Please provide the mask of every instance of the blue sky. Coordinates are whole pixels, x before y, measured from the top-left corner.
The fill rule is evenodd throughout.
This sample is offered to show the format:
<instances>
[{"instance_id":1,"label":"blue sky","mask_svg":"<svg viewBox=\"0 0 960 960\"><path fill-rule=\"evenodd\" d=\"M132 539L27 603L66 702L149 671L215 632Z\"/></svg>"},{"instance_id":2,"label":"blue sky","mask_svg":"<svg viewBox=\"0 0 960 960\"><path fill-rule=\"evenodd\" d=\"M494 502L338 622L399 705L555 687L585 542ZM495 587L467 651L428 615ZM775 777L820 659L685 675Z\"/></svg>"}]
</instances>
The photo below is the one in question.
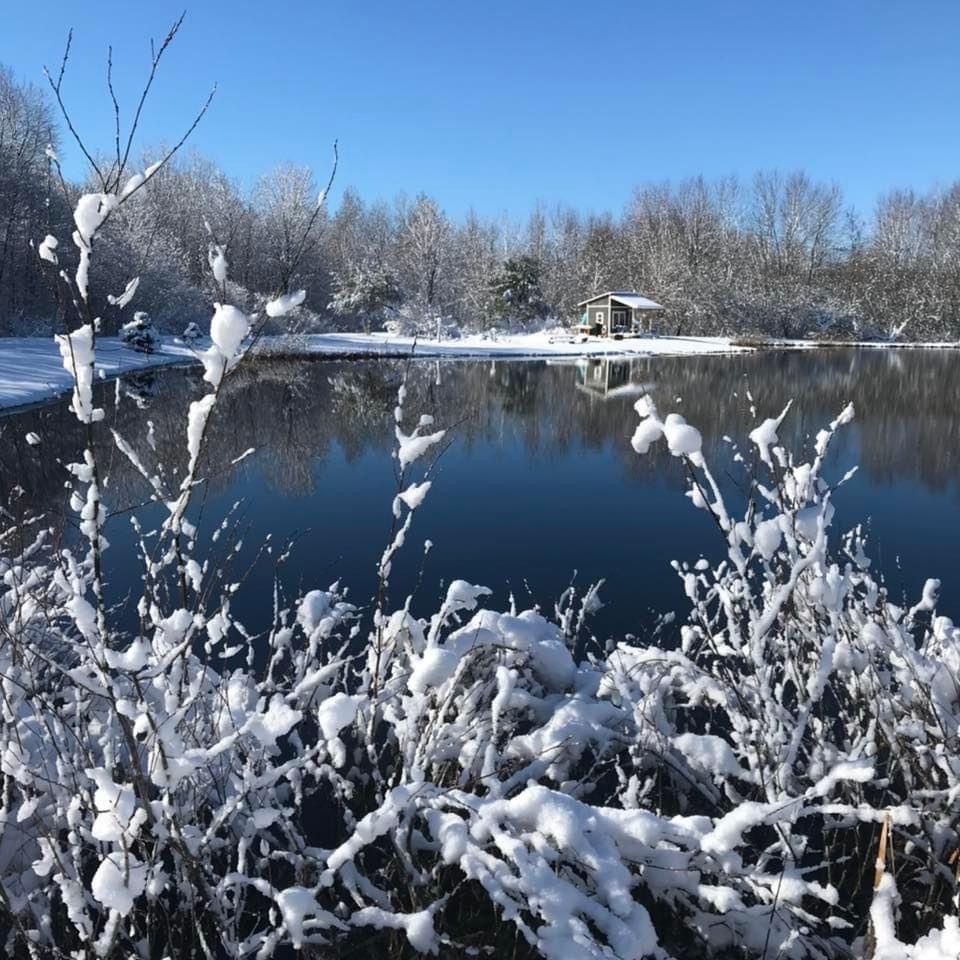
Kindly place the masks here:
<instances>
[{"instance_id":1,"label":"blue sky","mask_svg":"<svg viewBox=\"0 0 960 960\"><path fill-rule=\"evenodd\" d=\"M960 2L956 0L758 0L634 2L551 0L464 2L371 2L367 0L195 0L158 82L144 131L146 141L176 138L214 81L220 85L214 105L192 142L228 172L246 183L277 162L295 160L325 171L334 137L341 143L340 188L353 184L368 199L428 191L454 216L473 206L483 214L525 216L536 202L569 204L583 210L620 210L636 184L693 175L749 174L757 168L805 168L816 177L838 181L849 201L867 213L879 193L892 186L928 187L960 176ZM41 66L58 64L68 26L76 29L66 97L90 143L110 147L112 122L103 78L106 46L112 42L122 104L130 107L146 65L149 36L160 37L183 6L159 0L148 3L3 0L0 16L0 58L22 79L42 81ZM65 145L65 155L77 173L76 151Z\"/></svg>"}]
</instances>

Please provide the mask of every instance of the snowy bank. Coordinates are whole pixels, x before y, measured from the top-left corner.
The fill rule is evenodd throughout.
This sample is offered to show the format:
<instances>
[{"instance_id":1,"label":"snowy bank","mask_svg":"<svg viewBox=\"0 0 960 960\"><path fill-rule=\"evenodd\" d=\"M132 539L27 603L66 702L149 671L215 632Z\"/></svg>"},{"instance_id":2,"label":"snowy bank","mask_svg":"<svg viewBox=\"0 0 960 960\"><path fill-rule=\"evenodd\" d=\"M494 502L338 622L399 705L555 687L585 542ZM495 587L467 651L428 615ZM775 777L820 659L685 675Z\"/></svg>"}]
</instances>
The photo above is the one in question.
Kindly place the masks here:
<instances>
[{"instance_id":1,"label":"snowy bank","mask_svg":"<svg viewBox=\"0 0 960 960\"><path fill-rule=\"evenodd\" d=\"M632 338L620 340L580 339L555 330L494 338L475 336L446 341L416 340L415 356L422 358L597 356L632 356L706 354L745 352L750 348L734 347L727 338ZM0 338L0 409L20 407L47 400L72 389L73 385L53 338ZM320 356L330 358L376 357L409 355L415 348L412 337L391 337L386 334L338 333L295 337L277 336L260 338L257 351L270 356ZM197 349L208 344L207 340L190 347L175 339L162 341L157 352L150 354L139 353L122 344L117 337L98 337L96 351L96 372L100 380L173 363L197 361Z\"/></svg>"},{"instance_id":2,"label":"snowy bank","mask_svg":"<svg viewBox=\"0 0 960 960\"><path fill-rule=\"evenodd\" d=\"M29 337L0 338L0 408L18 407L40 402L70 391L74 385L73 378L64 367L62 358L53 338ZM166 341L161 343L157 352L150 354L140 353L124 345L115 337L99 337L96 346L96 374L99 379L108 379L132 371L142 370L196 359L194 351L180 342Z\"/></svg>"},{"instance_id":3,"label":"snowy bank","mask_svg":"<svg viewBox=\"0 0 960 960\"><path fill-rule=\"evenodd\" d=\"M920 343L834 342L791 340L770 341L754 344L739 344L727 337L626 337L622 340L578 337L558 328L541 332L492 336L477 335L441 340L391 336L385 333L335 333L311 335L261 337L256 352L269 357L314 357L332 359L391 357L414 355L420 359L626 357L720 355L752 352L756 349L811 349L832 347L956 349L957 343ZM0 338L0 409L20 407L43 401L70 391L73 385L53 338L13 338ZM124 346L117 337L100 337L97 341L97 376L101 380L174 363L198 362L198 352L211 343L206 337L190 347L175 337L161 341L158 351L148 355Z\"/></svg>"},{"instance_id":4,"label":"snowy bank","mask_svg":"<svg viewBox=\"0 0 960 960\"><path fill-rule=\"evenodd\" d=\"M413 349L420 358L457 357L525 357L532 358L562 356L672 356L750 352L751 348L736 346L726 337L626 337L622 339L584 338L559 328L540 332L494 336L475 335L443 340L394 336L384 333L337 333L288 337L269 337L261 340L261 349L272 354L297 356L320 355L351 357L363 355L382 356L409 355Z\"/></svg>"}]
</instances>

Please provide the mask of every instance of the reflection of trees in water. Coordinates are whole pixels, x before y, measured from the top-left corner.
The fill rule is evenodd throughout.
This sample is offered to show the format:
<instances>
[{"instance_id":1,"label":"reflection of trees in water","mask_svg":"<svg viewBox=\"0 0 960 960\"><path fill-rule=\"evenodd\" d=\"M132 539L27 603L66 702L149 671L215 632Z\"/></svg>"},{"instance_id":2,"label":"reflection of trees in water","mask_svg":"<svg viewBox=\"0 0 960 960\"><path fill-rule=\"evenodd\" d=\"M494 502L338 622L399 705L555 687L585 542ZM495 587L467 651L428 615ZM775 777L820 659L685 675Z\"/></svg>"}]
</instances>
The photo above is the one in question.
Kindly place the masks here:
<instances>
[{"instance_id":1,"label":"reflection of trees in water","mask_svg":"<svg viewBox=\"0 0 960 960\"><path fill-rule=\"evenodd\" d=\"M850 400L855 404L857 429L854 434L840 434L849 452L855 436L858 449L850 452L876 478L887 481L898 479L917 481L929 488L941 488L954 482L960 451L960 420L955 415L960 406L960 382L953 371L959 356L951 351L892 352L887 350L819 351L813 356L797 353L782 353L730 360L734 370L748 378L760 415L770 415L792 397L796 404L781 433L793 447L818 429ZM702 407L704 420L742 436L748 423L744 406L729 407L729 381L715 365L699 362L701 376L682 392L685 412ZM695 375L692 367L685 375Z\"/></svg>"},{"instance_id":2,"label":"reflection of trees in water","mask_svg":"<svg viewBox=\"0 0 960 960\"><path fill-rule=\"evenodd\" d=\"M490 363L487 377L488 395L490 401L498 402L504 412L522 416L531 414L536 412L538 386L542 378L540 370L531 364L520 364L512 362Z\"/></svg>"},{"instance_id":3,"label":"reflection of trees in water","mask_svg":"<svg viewBox=\"0 0 960 960\"><path fill-rule=\"evenodd\" d=\"M366 438L381 435L389 429L397 399L397 391L402 378L399 370L394 367L383 367L363 364L355 368L343 368L327 378L330 390L331 405L328 415L341 422L343 428L337 437L349 462L363 452Z\"/></svg>"},{"instance_id":4,"label":"reflection of trees in water","mask_svg":"<svg viewBox=\"0 0 960 960\"><path fill-rule=\"evenodd\" d=\"M307 494L313 489L315 464L325 451L329 442L319 409L315 378L307 375L300 365L270 361L240 367L236 376L228 381L214 414L207 455L209 464L225 465L248 449L255 448L257 468L269 486L290 494Z\"/></svg>"},{"instance_id":5,"label":"reflection of trees in water","mask_svg":"<svg viewBox=\"0 0 960 960\"><path fill-rule=\"evenodd\" d=\"M638 393L649 387L664 413L677 408L702 430L708 450L719 446L723 433L742 440L752 425L746 393L748 386L761 417L775 414L792 397L796 406L780 432L784 441L796 449L852 399L857 409L857 430L846 437L847 451L880 479L908 479L936 489L954 482L960 453L960 379L954 375L955 355L947 352L819 351L812 353L767 353L744 357L652 358L589 365L589 379L610 389L584 390L584 365L499 361L411 364L407 405L409 413L434 412L442 425L458 421L457 440L467 448L492 442L516 444L538 458L549 459L580 449L609 449L630 475L638 478L664 469L672 460L660 446L644 459L634 456L627 442L637 421L632 406ZM277 491L302 494L313 490L317 464L336 443L350 461L372 450L386 454L393 444L392 413L403 362L273 362L243 367L221 397L207 455L215 491L230 483L229 462L250 447L257 448L256 458L239 469L256 469ZM185 460L185 408L204 389L197 370L172 369L122 381L118 406L113 384L102 386L99 401L107 411L106 423L133 444L147 464L165 463L173 483ZM0 419L0 495L6 504L18 483L32 508L60 514L65 475L61 463L74 459L81 443L80 430L62 402ZM103 450L111 462L110 509L125 509L145 499L144 482L106 441ZM41 446L28 446L24 436L32 431L44 438ZM147 420L152 423L154 451L147 444Z\"/></svg>"},{"instance_id":6,"label":"reflection of trees in water","mask_svg":"<svg viewBox=\"0 0 960 960\"><path fill-rule=\"evenodd\" d=\"M638 420L631 407L639 394L649 389L664 413L676 409L703 431L708 450L715 455L725 433L742 442L753 425L748 389L760 418L776 415L791 398L795 405L779 433L788 446L798 450L851 400L857 409L857 430L841 434L840 456L853 456L876 477L883 480L906 479L937 489L953 482L960 458L960 380L952 370L960 357L951 351L826 350L813 352L775 352L735 357L653 358L590 364L589 380L607 385L605 391L576 389L585 379L583 364L559 365L543 363L449 364L444 370L437 402L447 418L469 409L475 414L461 429L467 442L505 433L505 427L533 453L545 456L568 453L575 445L594 450L608 447L634 477L660 470L672 460L660 444L649 458L636 458L627 442ZM514 367L523 374L499 373Z\"/></svg>"}]
</instances>

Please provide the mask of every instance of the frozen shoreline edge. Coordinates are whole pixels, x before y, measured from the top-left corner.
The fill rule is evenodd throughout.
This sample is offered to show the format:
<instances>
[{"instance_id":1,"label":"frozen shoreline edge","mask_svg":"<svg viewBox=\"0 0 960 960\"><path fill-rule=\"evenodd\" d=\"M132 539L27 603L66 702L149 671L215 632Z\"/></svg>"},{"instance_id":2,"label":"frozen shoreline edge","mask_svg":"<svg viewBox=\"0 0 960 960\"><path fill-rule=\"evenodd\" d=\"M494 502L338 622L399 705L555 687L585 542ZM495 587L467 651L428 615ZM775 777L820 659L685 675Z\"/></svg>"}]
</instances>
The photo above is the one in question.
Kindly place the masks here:
<instances>
[{"instance_id":1,"label":"frozen shoreline edge","mask_svg":"<svg viewBox=\"0 0 960 960\"><path fill-rule=\"evenodd\" d=\"M774 340L740 344L729 338L661 337L579 342L574 338L553 338L545 333L486 340L472 337L459 341L440 342L387 337L375 334L320 334L304 336L262 338L255 348L257 359L336 361L377 360L410 357L419 360L551 360L568 363L584 359L632 359L662 357L730 356L765 351L852 349L943 350L960 349L958 342L907 342ZM60 363L59 353L52 338L0 338L0 416L21 412L56 400L72 390L72 381ZM158 352L144 355L121 345L117 338L103 337L98 340L98 377L106 383L129 373L145 372L163 367L200 363L196 353L206 345L205 341L191 348L174 338L164 342Z\"/></svg>"}]
</instances>

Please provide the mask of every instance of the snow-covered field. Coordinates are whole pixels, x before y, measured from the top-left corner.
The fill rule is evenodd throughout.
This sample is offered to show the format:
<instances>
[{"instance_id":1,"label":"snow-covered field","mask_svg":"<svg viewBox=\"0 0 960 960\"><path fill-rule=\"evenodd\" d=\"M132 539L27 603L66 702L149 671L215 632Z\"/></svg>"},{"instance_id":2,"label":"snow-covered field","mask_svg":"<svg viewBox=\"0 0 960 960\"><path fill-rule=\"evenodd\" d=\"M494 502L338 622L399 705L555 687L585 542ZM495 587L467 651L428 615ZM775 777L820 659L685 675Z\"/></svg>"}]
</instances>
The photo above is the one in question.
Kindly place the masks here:
<instances>
[{"instance_id":1,"label":"snow-covered field","mask_svg":"<svg viewBox=\"0 0 960 960\"><path fill-rule=\"evenodd\" d=\"M494 338L476 336L444 341L418 340L414 353L420 357L464 357L487 356L510 357L675 355L741 352L744 348L732 347L726 338L637 338L618 340L593 339L583 342L559 330ZM1 338L0 343L0 408L18 407L46 400L70 390L73 385L53 338ZM409 355L414 349L413 338L391 337L385 334L338 333L298 337L266 337L261 339L258 348L269 354L340 357ZM126 347L116 337L100 337L97 341L97 375L105 380L127 372L196 359L196 351L175 340L165 340L156 354L143 354ZM201 350L207 343L203 342L196 347Z\"/></svg>"},{"instance_id":2,"label":"snow-covered field","mask_svg":"<svg viewBox=\"0 0 960 960\"><path fill-rule=\"evenodd\" d=\"M419 357L520 357L585 356L632 356L746 353L750 348L734 347L728 337L633 337L620 340L578 337L561 328L537 332L494 336L475 335L445 340L392 336L385 333L336 333L289 338L281 337L266 338L263 342L265 348L272 352L312 355L319 354L344 355L408 355L413 349Z\"/></svg>"},{"instance_id":3,"label":"snow-covered field","mask_svg":"<svg viewBox=\"0 0 960 960\"><path fill-rule=\"evenodd\" d=\"M450 358L495 357L520 358L640 356L679 356L752 352L753 347L735 345L726 337L634 337L617 340L577 337L559 328L540 332L494 336L477 335L441 340L391 336L385 333L338 333L298 336L274 336L261 338L257 349L268 355L341 357L414 355L421 358ZM0 338L0 409L23 406L46 400L70 390L73 384L52 338ZM192 348L173 338L162 341L159 352L144 355L125 346L115 337L99 337L97 343L97 371L99 378L108 379L131 371L196 360L198 351L209 345L204 340ZM959 346L955 343L853 343L837 344L798 340L770 341L769 349L801 349L827 346L947 349Z\"/></svg>"},{"instance_id":4,"label":"snow-covered field","mask_svg":"<svg viewBox=\"0 0 960 960\"><path fill-rule=\"evenodd\" d=\"M58 347L52 338L27 337L0 338L0 408L17 407L39 402L69 391L73 386L72 376L64 367ZM186 346L171 342L163 343L159 352L152 354L139 353L121 344L118 338L101 337L97 340L96 367L98 377L108 379L133 370L141 370L192 359L194 353Z\"/></svg>"}]
</instances>

